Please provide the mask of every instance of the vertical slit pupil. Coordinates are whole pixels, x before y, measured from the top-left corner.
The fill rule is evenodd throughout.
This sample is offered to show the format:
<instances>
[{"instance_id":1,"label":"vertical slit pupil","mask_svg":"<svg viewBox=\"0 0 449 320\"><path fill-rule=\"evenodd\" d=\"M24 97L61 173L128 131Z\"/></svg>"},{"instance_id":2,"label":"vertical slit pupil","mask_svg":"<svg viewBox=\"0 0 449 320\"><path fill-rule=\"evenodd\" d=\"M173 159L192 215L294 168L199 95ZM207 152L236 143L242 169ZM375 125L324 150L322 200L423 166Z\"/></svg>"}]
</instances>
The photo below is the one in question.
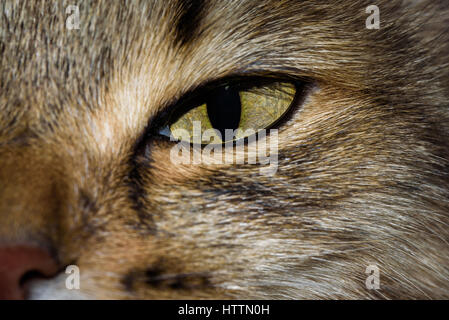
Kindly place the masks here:
<instances>
[{"instance_id":1,"label":"vertical slit pupil","mask_svg":"<svg viewBox=\"0 0 449 320\"><path fill-rule=\"evenodd\" d=\"M207 100L207 110L210 122L213 128L218 130L221 134L223 141L225 141L225 129L229 129L236 130L239 126L241 114L241 104L239 91L231 87L223 87L214 91Z\"/></svg>"}]
</instances>

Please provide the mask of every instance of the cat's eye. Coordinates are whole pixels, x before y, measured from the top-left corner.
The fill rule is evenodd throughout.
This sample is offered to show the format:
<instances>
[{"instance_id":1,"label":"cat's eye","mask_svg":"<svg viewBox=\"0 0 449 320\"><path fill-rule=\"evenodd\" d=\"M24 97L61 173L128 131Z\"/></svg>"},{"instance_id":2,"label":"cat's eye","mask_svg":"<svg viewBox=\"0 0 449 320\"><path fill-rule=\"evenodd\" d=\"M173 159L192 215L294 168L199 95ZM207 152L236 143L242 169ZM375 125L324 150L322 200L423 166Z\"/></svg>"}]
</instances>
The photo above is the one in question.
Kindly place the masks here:
<instances>
[{"instance_id":1,"label":"cat's eye","mask_svg":"<svg viewBox=\"0 0 449 320\"><path fill-rule=\"evenodd\" d=\"M263 129L268 129L274 125L287 113L295 98L297 89L295 84L282 81L266 81L252 86L239 84L235 85L229 84L219 86L207 93L205 97L197 99L181 112L172 115L168 123L159 133L184 142L205 144L216 143L221 143L233 140L240 140L256 133Z\"/></svg>"}]
</instances>

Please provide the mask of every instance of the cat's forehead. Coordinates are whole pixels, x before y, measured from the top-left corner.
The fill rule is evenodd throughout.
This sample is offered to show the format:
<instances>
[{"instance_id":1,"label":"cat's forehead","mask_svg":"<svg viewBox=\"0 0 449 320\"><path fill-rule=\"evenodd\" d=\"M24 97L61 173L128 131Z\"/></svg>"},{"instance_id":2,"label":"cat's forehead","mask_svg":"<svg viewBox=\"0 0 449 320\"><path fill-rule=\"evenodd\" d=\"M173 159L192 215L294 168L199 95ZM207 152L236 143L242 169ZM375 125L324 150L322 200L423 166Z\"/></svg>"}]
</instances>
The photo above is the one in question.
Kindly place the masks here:
<instances>
[{"instance_id":1,"label":"cat's forehead","mask_svg":"<svg viewBox=\"0 0 449 320\"><path fill-rule=\"evenodd\" d=\"M99 81L113 75L111 71L147 64L161 57L166 57L165 66L183 59L191 55L194 48L201 47L201 51L195 53L205 55L206 51L220 50L220 60L226 59L226 51L233 51L233 58L249 53L251 46L245 47L245 43L252 38L263 38L263 33L270 34L269 28L262 24L261 18L268 13L268 4L255 6L253 1L241 1L237 6L215 1L193 1L172 0L168 1L133 1L125 5L119 2L106 2L83 1L78 5L72 5L67 2L5 2L2 6L0 37L4 56L2 67L2 74L8 69L35 76L30 79L36 84L49 78L53 80L79 78ZM250 3L254 4L250 11Z\"/></svg>"},{"instance_id":2,"label":"cat's forehead","mask_svg":"<svg viewBox=\"0 0 449 320\"><path fill-rule=\"evenodd\" d=\"M320 39L320 30L326 26L332 33L332 19L336 18L332 4L305 4L298 5L298 1L218 1L206 0L196 1L171 0L167 1L131 1L124 5L120 2L82 1L76 7L67 1L53 2L42 1L4 2L0 8L0 34L2 57L0 64L0 74L4 86L11 84L8 89L14 90L19 80L22 94L28 86L34 95L36 88L44 87L48 91L61 91L66 96L74 92L92 90L92 86L110 82L115 78L124 82L125 74L147 73L154 81L184 87L227 73L241 71L300 70L304 72L318 68L309 66L312 56L318 57L325 46L331 44L330 38ZM332 61L332 52L341 56L342 47L327 51L327 60ZM323 23L315 21L318 12ZM352 19L347 19L349 23L358 16L352 13ZM310 21L314 21L314 27L310 27ZM344 29L340 22L340 29Z\"/></svg>"}]
</instances>

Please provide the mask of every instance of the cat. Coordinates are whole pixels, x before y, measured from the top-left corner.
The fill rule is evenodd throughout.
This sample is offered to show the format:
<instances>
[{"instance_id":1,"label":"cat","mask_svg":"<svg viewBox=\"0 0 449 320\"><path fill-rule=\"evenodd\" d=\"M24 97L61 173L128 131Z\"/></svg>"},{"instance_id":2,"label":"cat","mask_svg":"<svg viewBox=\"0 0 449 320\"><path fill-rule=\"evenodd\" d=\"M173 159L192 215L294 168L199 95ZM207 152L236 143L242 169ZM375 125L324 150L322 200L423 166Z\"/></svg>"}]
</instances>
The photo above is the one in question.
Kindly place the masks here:
<instances>
[{"instance_id":1,"label":"cat","mask_svg":"<svg viewBox=\"0 0 449 320\"><path fill-rule=\"evenodd\" d=\"M449 299L449 126L448 27L449 7L445 1L358 1L242 0L92 1L3 1L0 7L0 299ZM218 98L231 86L236 96L262 82L265 89L288 84L295 92L289 109L277 120L277 170L271 175L263 174L260 163L173 163L170 151L180 142L161 134L175 109L199 97ZM378 18L378 27L366 27ZM379 12L366 9L374 4Z\"/></svg>"}]
</instances>

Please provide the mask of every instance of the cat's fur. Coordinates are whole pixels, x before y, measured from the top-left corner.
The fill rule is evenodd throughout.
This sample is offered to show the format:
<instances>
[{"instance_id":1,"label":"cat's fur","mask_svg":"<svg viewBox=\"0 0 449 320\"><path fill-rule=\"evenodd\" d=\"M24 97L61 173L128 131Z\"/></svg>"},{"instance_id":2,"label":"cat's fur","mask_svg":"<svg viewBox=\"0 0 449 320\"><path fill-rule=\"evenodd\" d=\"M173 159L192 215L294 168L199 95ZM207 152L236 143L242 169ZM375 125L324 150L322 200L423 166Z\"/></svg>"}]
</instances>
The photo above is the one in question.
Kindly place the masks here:
<instances>
[{"instance_id":1,"label":"cat's fur","mask_svg":"<svg viewBox=\"0 0 449 320\"><path fill-rule=\"evenodd\" d=\"M449 298L449 173L448 6L444 0L420 3L380 0L375 3L354 0L216 1L209 0L131 1L79 1L80 29L67 30L65 9L72 2L6 1L0 2L0 238L2 244L29 243L48 249L59 263L61 274L48 280L30 281L30 298L371 298ZM310 84L310 92L279 131L279 169L274 177L260 175L258 165L173 165L169 159L171 144L151 134L152 118L185 94L202 85L230 75L269 75L299 78ZM71 264L80 266L81 290L66 291L64 267ZM365 27L366 7L373 3L380 8L380 30L370 30ZM376 264L380 271L380 290L369 290L365 284L367 266Z\"/></svg>"}]
</instances>

